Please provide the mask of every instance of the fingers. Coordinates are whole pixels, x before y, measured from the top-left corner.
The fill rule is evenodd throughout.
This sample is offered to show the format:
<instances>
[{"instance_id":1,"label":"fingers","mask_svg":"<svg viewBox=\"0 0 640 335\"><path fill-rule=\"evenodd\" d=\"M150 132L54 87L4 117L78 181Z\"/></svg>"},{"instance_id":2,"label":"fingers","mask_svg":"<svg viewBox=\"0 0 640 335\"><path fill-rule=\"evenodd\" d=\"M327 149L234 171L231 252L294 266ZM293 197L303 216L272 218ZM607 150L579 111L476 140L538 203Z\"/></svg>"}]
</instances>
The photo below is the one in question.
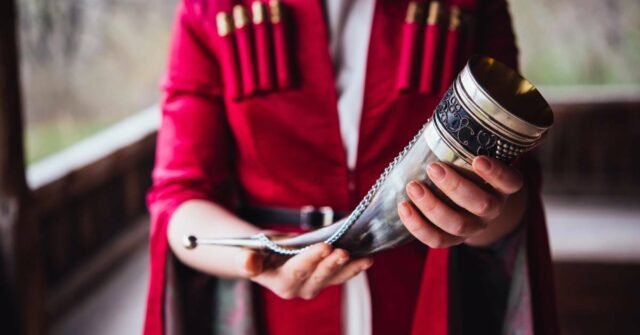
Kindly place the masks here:
<instances>
[{"instance_id":1,"label":"fingers","mask_svg":"<svg viewBox=\"0 0 640 335\"><path fill-rule=\"evenodd\" d=\"M505 195L513 194L520 190L523 186L523 179L517 170L508 166L499 160L484 156L480 156L475 158L472 165L475 172L494 188Z\"/></svg>"},{"instance_id":2,"label":"fingers","mask_svg":"<svg viewBox=\"0 0 640 335\"><path fill-rule=\"evenodd\" d=\"M341 283L351 278L372 265L372 259L360 259L349 262L349 255L345 250L337 249L332 251L329 245L322 243L313 247L308 251L293 257L286 262L279 268L265 272L251 279L268 288L281 298L288 299L299 297L305 299L310 299L316 296L324 287Z\"/></svg>"},{"instance_id":3,"label":"fingers","mask_svg":"<svg viewBox=\"0 0 640 335\"><path fill-rule=\"evenodd\" d=\"M401 220L408 230L418 239L432 248L449 247L480 236L496 235L496 227L500 228L506 220L500 219L503 211L503 203L523 188L523 180L518 171L495 159L481 156L475 159L472 166L475 173L501 194L492 194L471 180L466 178L451 167L443 163L433 163L428 166L427 173L431 181L446 197L466 211L462 211L455 206L451 207L449 202L444 202L422 183L415 181L408 184L406 191L415 208L407 202L399 203L398 210ZM488 227L489 221L494 228L483 230Z\"/></svg>"},{"instance_id":4,"label":"fingers","mask_svg":"<svg viewBox=\"0 0 640 335\"><path fill-rule=\"evenodd\" d=\"M341 284L349 280L357 275L361 272L366 270L373 265L373 260L370 258L364 258L349 262L338 271L334 275L328 282L328 285L336 285Z\"/></svg>"},{"instance_id":5,"label":"fingers","mask_svg":"<svg viewBox=\"0 0 640 335\"><path fill-rule=\"evenodd\" d=\"M408 195L414 204L425 216L429 221L451 235L462 237L466 237L478 232L486 227L485 223L472 216L453 209L446 204L421 183L416 181L412 181L406 187Z\"/></svg>"},{"instance_id":6,"label":"fingers","mask_svg":"<svg viewBox=\"0 0 640 335\"><path fill-rule=\"evenodd\" d=\"M304 299L312 299L324 288L328 286L341 284L352 278L361 272L367 269L373 264L373 260L369 258L358 259L348 262L349 258L347 252L341 249L334 250L335 256L331 255L321 262L314 273L305 283L300 290L300 297Z\"/></svg>"},{"instance_id":7,"label":"fingers","mask_svg":"<svg viewBox=\"0 0 640 335\"><path fill-rule=\"evenodd\" d=\"M311 248L307 251L293 257L286 262L272 273L269 279L274 282L265 285L271 287L273 292L282 298L289 299L296 297L301 286L312 273L320 262L331 253L331 246L324 243L319 243Z\"/></svg>"},{"instance_id":8,"label":"fingers","mask_svg":"<svg viewBox=\"0 0 640 335\"><path fill-rule=\"evenodd\" d=\"M309 277L320 261L321 261L331 253L331 246L324 243L320 243L313 246L309 251L301 253L293 257L289 260L281 267L281 271L293 280L301 280Z\"/></svg>"},{"instance_id":9,"label":"fingers","mask_svg":"<svg viewBox=\"0 0 640 335\"><path fill-rule=\"evenodd\" d=\"M309 278L305 282L300 289L300 297L307 299L313 298L326 284L339 269L349 261L349 255L344 249L335 249L330 255L322 260L317 266Z\"/></svg>"},{"instance_id":10,"label":"fingers","mask_svg":"<svg viewBox=\"0 0 640 335\"><path fill-rule=\"evenodd\" d=\"M411 234L423 243L432 248L444 248L459 244L464 242L464 238L452 235L435 227L435 226L425 220L406 200L398 204L398 212L402 222Z\"/></svg>"},{"instance_id":11,"label":"fingers","mask_svg":"<svg viewBox=\"0 0 640 335\"><path fill-rule=\"evenodd\" d=\"M475 215L485 219L492 219L496 217L500 214L501 200L484 190L468 179L462 176L450 167L445 164L439 163L433 163L428 166L427 173L432 182L450 199L455 203Z\"/></svg>"},{"instance_id":12,"label":"fingers","mask_svg":"<svg viewBox=\"0 0 640 335\"><path fill-rule=\"evenodd\" d=\"M243 250L240 254L241 260L240 264L242 264L244 272L248 277L253 277L258 275L263 272L265 260L262 254L249 250Z\"/></svg>"}]
</instances>

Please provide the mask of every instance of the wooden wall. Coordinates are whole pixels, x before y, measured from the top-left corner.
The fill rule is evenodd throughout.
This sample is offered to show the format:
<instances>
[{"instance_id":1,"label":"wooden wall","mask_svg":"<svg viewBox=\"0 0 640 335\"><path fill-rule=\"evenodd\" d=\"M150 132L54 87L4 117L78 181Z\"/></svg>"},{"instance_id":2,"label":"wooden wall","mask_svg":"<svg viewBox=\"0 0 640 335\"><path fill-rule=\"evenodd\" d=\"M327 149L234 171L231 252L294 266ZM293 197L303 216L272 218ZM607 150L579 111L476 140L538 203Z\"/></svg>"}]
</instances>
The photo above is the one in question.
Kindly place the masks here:
<instances>
[{"instance_id":1,"label":"wooden wall","mask_svg":"<svg viewBox=\"0 0 640 335\"><path fill-rule=\"evenodd\" d=\"M640 269L640 264L608 263L563 263L555 263L556 290L561 329L563 335L636 334L640 334Z\"/></svg>"},{"instance_id":2,"label":"wooden wall","mask_svg":"<svg viewBox=\"0 0 640 335\"><path fill-rule=\"evenodd\" d=\"M18 68L18 55L16 33L17 14L14 1L0 1L0 325L2 333L40 334L43 329L42 296L43 292L42 281L42 264L40 256L41 246L38 242L38 226L32 216L30 210L32 204L26 184L23 148L21 105Z\"/></svg>"},{"instance_id":3,"label":"wooden wall","mask_svg":"<svg viewBox=\"0 0 640 335\"><path fill-rule=\"evenodd\" d=\"M119 150L100 160L33 191L34 200L43 243L43 252L41 256L44 262L46 311L48 320L53 320L62 313L85 292L91 289L105 273L139 244L145 243L148 222L146 218L145 195L150 185L150 180L155 142L155 134L151 134L138 142ZM137 235L135 239L126 236L132 234ZM117 242L124 239L129 242Z\"/></svg>"},{"instance_id":4,"label":"wooden wall","mask_svg":"<svg viewBox=\"0 0 640 335\"><path fill-rule=\"evenodd\" d=\"M547 138L538 150L538 155L544 171L544 193L565 196L581 195L611 197L632 197L640 199L640 96L636 101L622 102L594 102L554 104L555 122Z\"/></svg>"},{"instance_id":5,"label":"wooden wall","mask_svg":"<svg viewBox=\"0 0 640 335\"><path fill-rule=\"evenodd\" d=\"M545 142L537 151L544 172L544 194L566 197L578 197L587 196L592 198L615 199L627 204L640 206L640 97L634 100L623 102L594 102L553 104L556 121ZM640 259L633 262L619 263L585 262L555 262L556 293L562 333L566 335L640 334Z\"/></svg>"}]
</instances>

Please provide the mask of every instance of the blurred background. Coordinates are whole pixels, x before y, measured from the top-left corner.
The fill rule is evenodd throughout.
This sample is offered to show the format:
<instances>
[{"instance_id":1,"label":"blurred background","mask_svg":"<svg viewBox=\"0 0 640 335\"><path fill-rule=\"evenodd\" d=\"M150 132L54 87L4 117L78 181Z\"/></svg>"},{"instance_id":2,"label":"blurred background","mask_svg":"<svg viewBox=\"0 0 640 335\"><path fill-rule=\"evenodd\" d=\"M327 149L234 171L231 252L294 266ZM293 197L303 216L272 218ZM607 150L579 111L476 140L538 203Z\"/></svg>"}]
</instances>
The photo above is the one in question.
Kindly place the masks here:
<instances>
[{"instance_id":1,"label":"blurred background","mask_svg":"<svg viewBox=\"0 0 640 335\"><path fill-rule=\"evenodd\" d=\"M176 0L14 0L18 11L19 68L24 129L27 193L21 197L30 210L20 220L42 237L40 245L21 250L33 258L23 266L43 280L33 280L31 302L40 306L43 313L29 316L55 334L137 334L141 328L146 290L146 243L148 222L143 202L153 161L154 135L160 118L156 106L160 97L159 84L163 72ZM538 153L545 174L544 199L547 209L562 329L565 334L640 333L640 174L640 156L634 144L640 142L640 2L636 0L510 0L521 57L521 69L525 77L537 84L556 112L556 124Z\"/></svg>"}]
</instances>

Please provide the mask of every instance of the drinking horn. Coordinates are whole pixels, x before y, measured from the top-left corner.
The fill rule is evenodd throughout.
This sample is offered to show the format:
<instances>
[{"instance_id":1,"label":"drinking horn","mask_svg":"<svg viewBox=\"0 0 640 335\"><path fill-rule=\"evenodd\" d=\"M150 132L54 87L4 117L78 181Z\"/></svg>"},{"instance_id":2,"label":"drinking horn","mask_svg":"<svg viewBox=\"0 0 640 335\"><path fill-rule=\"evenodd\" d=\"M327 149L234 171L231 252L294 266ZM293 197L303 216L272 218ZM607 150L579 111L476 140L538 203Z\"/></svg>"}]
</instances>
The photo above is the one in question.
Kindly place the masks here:
<instances>
[{"instance_id":1,"label":"drinking horn","mask_svg":"<svg viewBox=\"0 0 640 335\"><path fill-rule=\"evenodd\" d=\"M536 88L512 69L492 58L474 55L467 63L436 108L433 115L407 145L388 166L358 205L346 218L322 228L295 236L278 237L261 234L244 238L212 239L200 239L194 236L184 236L185 248L194 248L199 245L222 245L267 250L284 255L295 255L305 250L315 243L324 242L346 250L354 257L365 256L401 245L414 239L402 223L397 212L397 204L408 199L405 190L406 184L412 180L420 180L445 201L449 201L429 180L425 173L427 164L438 161L445 162L467 176L480 180L472 171L471 162L478 155L490 156L511 165L522 154L538 145L553 122L553 114L548 104Z\"/></svg>"}]
</instances>

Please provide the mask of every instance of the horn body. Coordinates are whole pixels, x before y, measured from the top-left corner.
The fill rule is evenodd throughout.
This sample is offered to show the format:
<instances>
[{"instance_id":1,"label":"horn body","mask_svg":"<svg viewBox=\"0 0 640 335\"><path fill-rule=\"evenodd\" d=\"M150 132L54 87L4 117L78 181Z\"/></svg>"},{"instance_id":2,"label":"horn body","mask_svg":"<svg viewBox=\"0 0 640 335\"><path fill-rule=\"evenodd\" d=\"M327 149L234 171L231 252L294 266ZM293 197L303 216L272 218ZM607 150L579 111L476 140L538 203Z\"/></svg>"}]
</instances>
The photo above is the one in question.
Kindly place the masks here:
<instances>
[{"instance_id":1,"label":"horn body","mask_svg":"<svg viewBox=\"0 0 640 335\"><path fill-rule=\"evenodd\" d=\"M226 245L268 250L285 255L292 255L302 252L314 243L325 242L346 250L354 257L364 256L405 244L413 239L400 220L397 211L397 203L408 199L405 190L406 184L412 180L419 180L450 205L456 206L431 183L426 174L427 164L439 161L445 162L473 180L481 181L472 171L471 163L477 155L487 155L511 164L522 154L538 145L553 122L553 115L548 104L533 85L510 68L492 58L476 56L471 58L449 89L428 121L412 140L385 170L364 198L349 216L326 227L291 237L272 239L262 234L245 238L199 240L191 235L185 239L185 246L191 248L201 245Z\"/></svg>"}]
</instances>

